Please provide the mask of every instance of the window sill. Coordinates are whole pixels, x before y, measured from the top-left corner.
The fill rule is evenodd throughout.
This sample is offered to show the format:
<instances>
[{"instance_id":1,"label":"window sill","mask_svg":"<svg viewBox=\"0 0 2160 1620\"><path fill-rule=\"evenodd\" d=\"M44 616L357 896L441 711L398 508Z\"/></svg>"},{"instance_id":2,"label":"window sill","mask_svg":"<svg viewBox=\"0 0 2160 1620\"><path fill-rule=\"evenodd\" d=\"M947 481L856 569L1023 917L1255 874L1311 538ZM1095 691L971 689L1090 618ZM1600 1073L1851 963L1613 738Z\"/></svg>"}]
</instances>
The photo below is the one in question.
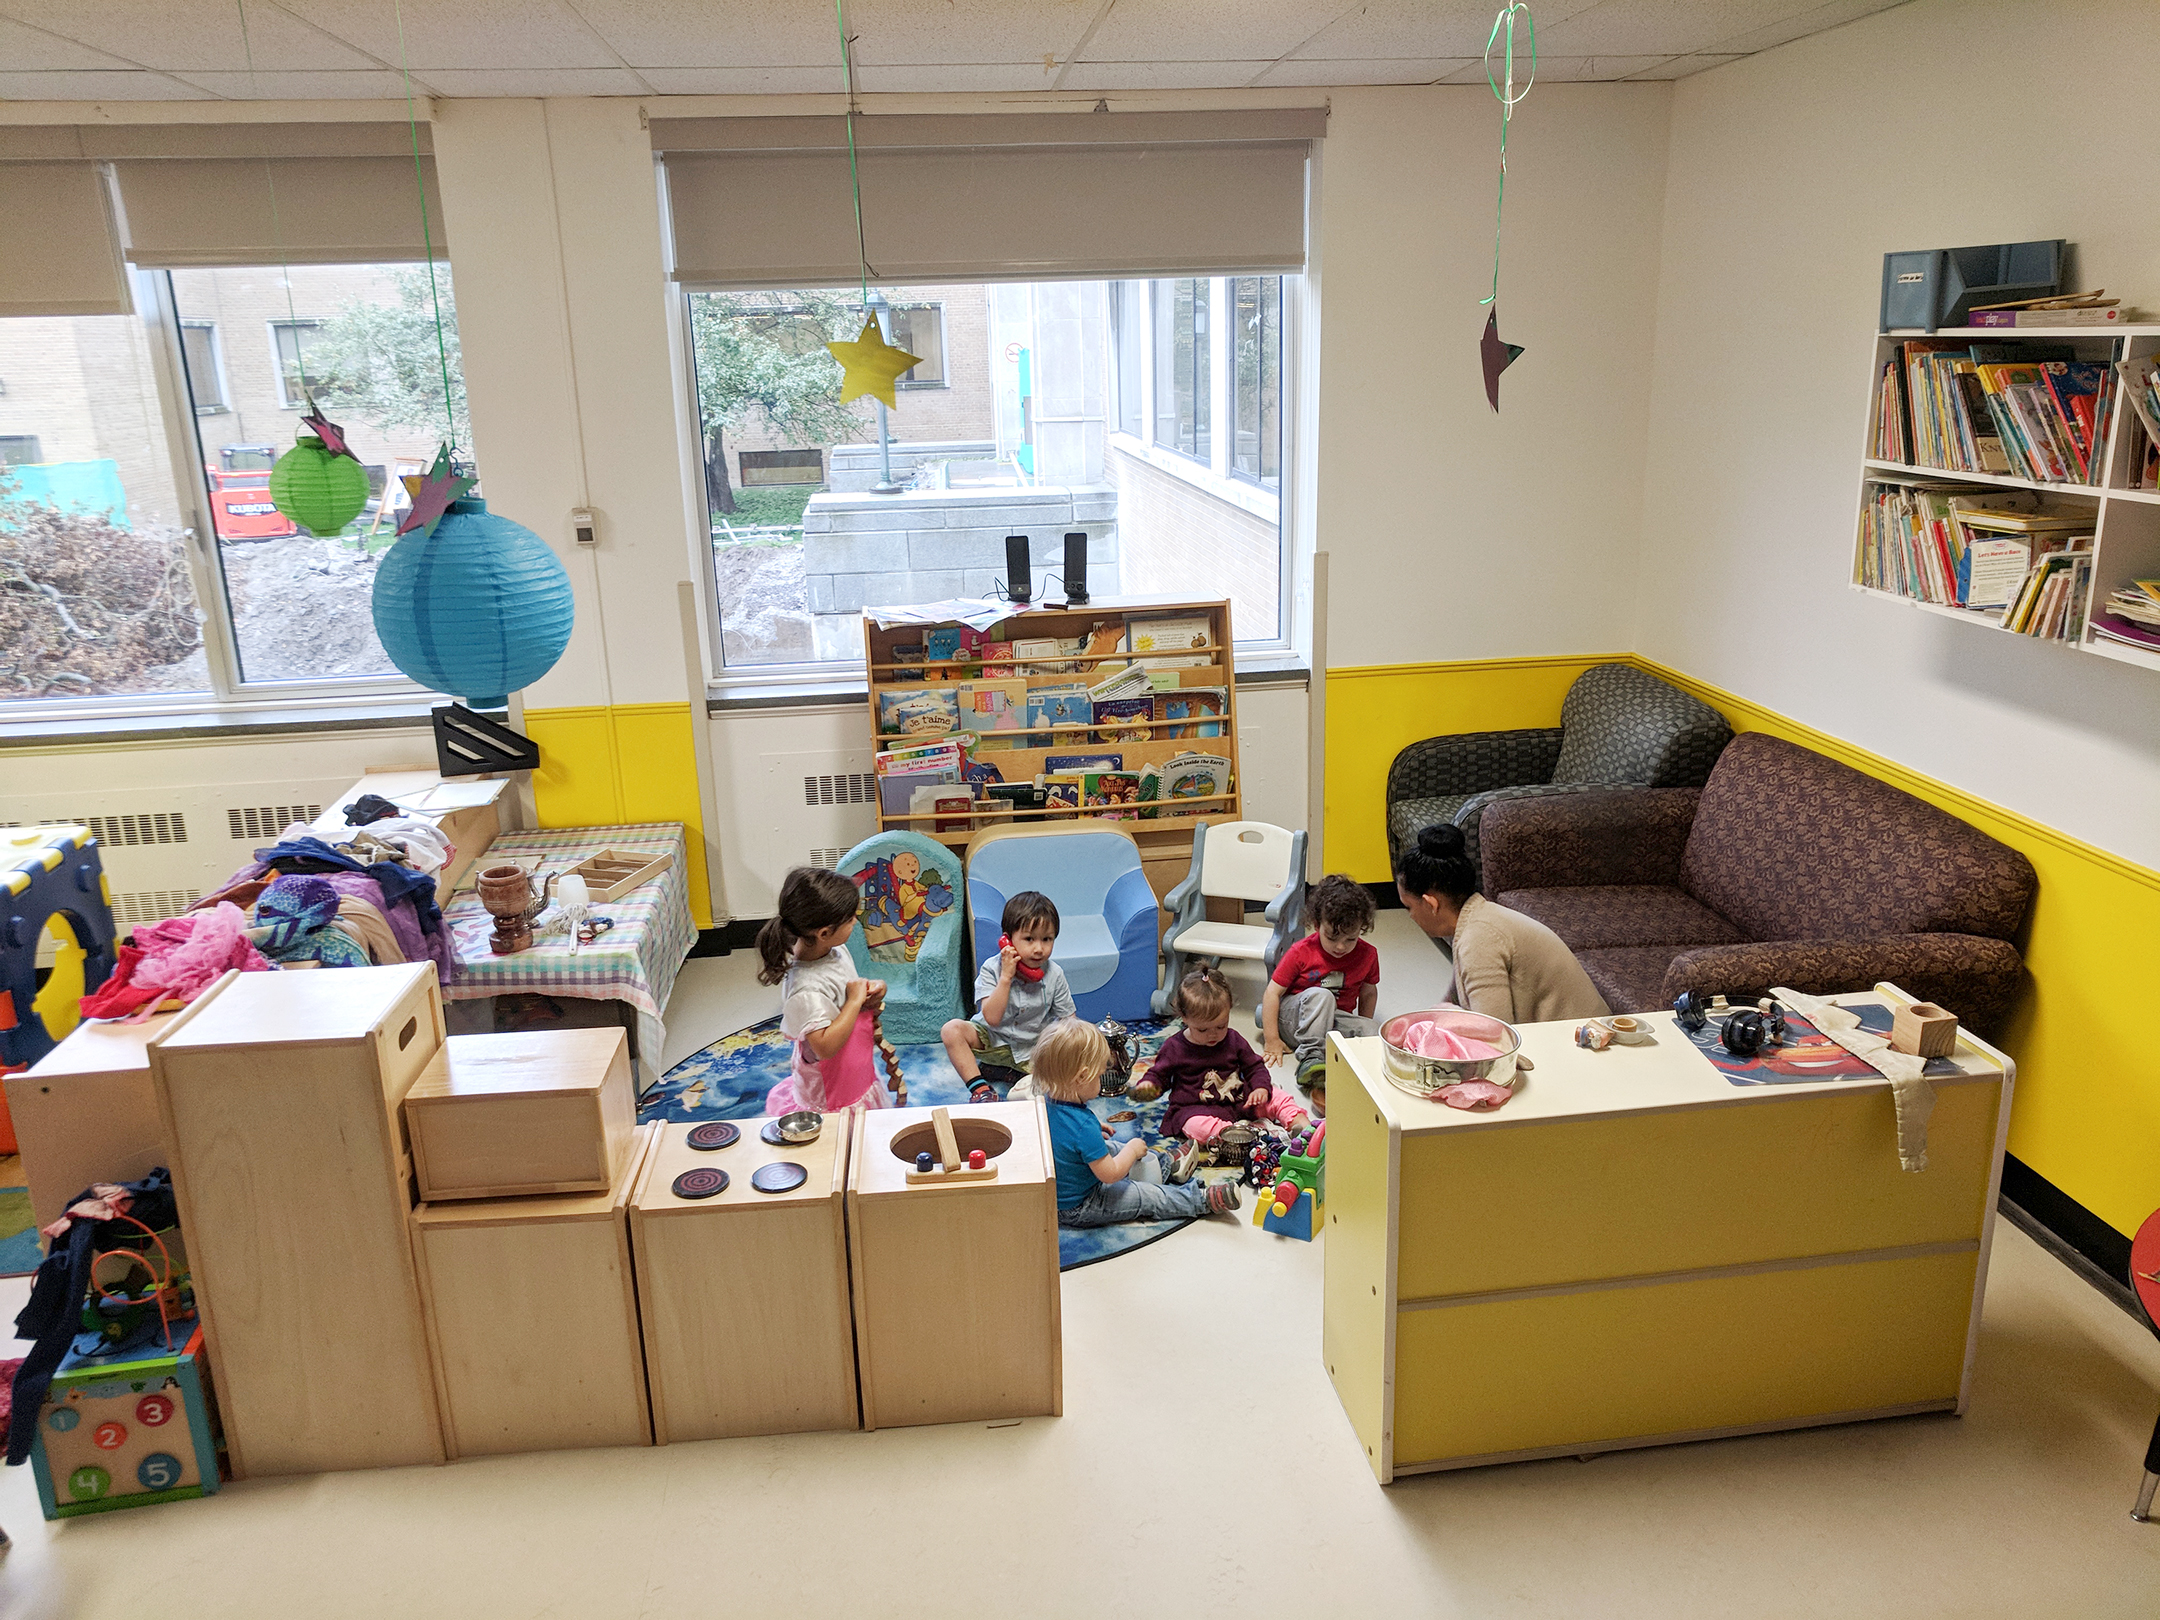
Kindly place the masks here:
<instances>
[{"instance_id":1,"label":"window sill","mask_svg":"<svg viewBox=\"0 0 2160 1620\"><path fill-rule=\"evenodd\" d=\"M443 700L433 697L329 707L320 702L228 706L102 717L78 715L0 720L0 750L39 751L82 745L245 739L317 732L384 729L428 729L431 710Z\"/></svg>"}]
</instances>

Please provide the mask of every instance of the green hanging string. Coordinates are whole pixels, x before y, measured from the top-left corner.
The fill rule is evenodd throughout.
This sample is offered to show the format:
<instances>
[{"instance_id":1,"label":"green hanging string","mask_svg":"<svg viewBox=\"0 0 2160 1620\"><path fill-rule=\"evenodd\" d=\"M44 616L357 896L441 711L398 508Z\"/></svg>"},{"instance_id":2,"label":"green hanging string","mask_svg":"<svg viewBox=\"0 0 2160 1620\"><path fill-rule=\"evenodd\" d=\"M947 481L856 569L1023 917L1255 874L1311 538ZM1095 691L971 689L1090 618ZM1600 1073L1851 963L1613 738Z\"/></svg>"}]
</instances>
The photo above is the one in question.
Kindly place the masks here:
<instances>
[{"instance_id":1,"label":"green hanging string","mask_svg":"<svg viewBox=\"0 0 2160 1620\"><path fill-rule=\"evenodd\" d=\"M1498 185L1496 199L1494 256L1491 294L1478 302L1482 306L1496 303L1501 251L1501 234L1507 166L1506 159L1508 134L1513 107L1527 95L1534 81L1536 62L1534 21L1528 6L1516 0L1497 13L1485 50L1485 65L1488 83L1502 107ZM1521 14L1527 44L1529 76L1518 91L1515 81L1515 14ZM1504 47L1504 84L1495 78L1491 60L1496 43Z\"/></svg>"},{"instance_id":2,"label":"green hanging string","mask_svg":"<svg viewBox=\"0 0 2160 1620\"><path fill-rule=\"evenodd\" d=\"M423 242L430 288L436 339L444 389L447 432L445 447L453 453L457 446L454 408L438 287L436 281L423 165L419 145L412 83L402 21L402 0L393 0L408 111L408 120L423 231Z\"/></svg>"},{"instance_id":3,"label":"green hanging string","mask_svg":"<svg viewBox=\"0 0 2160 1620\"><path fill-rule=\"evenodd\" d=\"M857 106L852 76L851 41L847 33L843 0L835 0L836 16L841 43L844 84L848 100L845 118L861 278L861 299L866 320L869 316L867 289L869 268L868 264L854 123Z\"/></svg>"},{"instance_id":4,"label":"green hanging string","mask_svg":"<svg viewBox=\"0 0 2160 1620\"><path fill-rule=\"evenodd\" d=\"M277 203L273 162L266 156L264 164L274 243L277 248L288 306L289 326L294 333L294 347L301 391L310 415L316 411L305 369L304 350L299 335L299 327L292 289L289 261L283 238ZM253 89L259 94L259 80L252 54L252 44L244 0L236 0L247 69Z\"/></svg>"}]
</instances>

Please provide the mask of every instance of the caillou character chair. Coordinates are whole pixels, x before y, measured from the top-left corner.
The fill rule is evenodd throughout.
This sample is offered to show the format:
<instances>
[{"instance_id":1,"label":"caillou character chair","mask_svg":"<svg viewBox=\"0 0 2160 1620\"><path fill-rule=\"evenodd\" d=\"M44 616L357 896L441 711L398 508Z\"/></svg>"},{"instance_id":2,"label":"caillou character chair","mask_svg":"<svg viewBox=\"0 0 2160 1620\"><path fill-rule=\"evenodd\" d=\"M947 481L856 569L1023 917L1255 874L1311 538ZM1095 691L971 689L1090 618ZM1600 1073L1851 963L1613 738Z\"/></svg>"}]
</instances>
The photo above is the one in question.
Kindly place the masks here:
<instances>
[{"instance_id":1,"label":"caillou character chair","mask_svg":"<svg viewBox=\"0 0 2160 1620\"><path fill-rule=\"evenodd\" d=\"M0 829L0 1073L15 1073L45 1056L79 1024L79 998L102 985L115 966L115 931L110 909L110 892L94 836L81 824ZM49 931L56 937L58 956L42 993L37 986L36 967L41 937ZM1 1151L15 1151L13 1127L0 1112Z\"/></svg>"},{"instance_id":2,"label":"caillou character chair","mask_svg":"<svg viewBox=\"0 0 2160 1620\"><path fill-rule=\"evenodd\" d=\"M1152 1004L1156 1015L1169 1014L1171 997L1184 974L1201 962L1226 958L1259 961L1270 974L1284 953L1304 934L1307 834L1264 823L1232 820L1196 828L1189 874L1165 896L1161 905L1175 917L1160 946L1165 972ZM1210 898L1244 902L1266 902L1265 925L1208 920L1207 903Z\"/></svg>"},{"instance_id":3,"label":"caillou character chair","mask_svg":"<svg viewBox=\"0 0 2160 1620\"><path fill-rule=\"evenodd\" d=\"M974 835L968 851L967 892L976 969L998 955L1003 907L1013 894L1032 889L1048 896L1060 913L1060 932L1052 957L1067 976L1079 1017L1088 1021L1148 1018L1154 988L1158 906L1132 835L1111 822L1084 819L1043 826L994 827Z\"/></svg>"},{"instance_id":4,"label":"caillou character chair","mask_svg":"<svg viewBox=\"0 0 2160 1620\"><path fill-rule=\"evenodd\" d=\"M887 984L881 1022L885 1040L896 1044L935 1043L945 1022L965 1015L962 980L964 957L961 896L962 859L957 853L918 832L896 831L880 833L853 848L836 867L856 883L861 897L857 927L847 942L858 975Z\"/></svg>"}]
</instances>

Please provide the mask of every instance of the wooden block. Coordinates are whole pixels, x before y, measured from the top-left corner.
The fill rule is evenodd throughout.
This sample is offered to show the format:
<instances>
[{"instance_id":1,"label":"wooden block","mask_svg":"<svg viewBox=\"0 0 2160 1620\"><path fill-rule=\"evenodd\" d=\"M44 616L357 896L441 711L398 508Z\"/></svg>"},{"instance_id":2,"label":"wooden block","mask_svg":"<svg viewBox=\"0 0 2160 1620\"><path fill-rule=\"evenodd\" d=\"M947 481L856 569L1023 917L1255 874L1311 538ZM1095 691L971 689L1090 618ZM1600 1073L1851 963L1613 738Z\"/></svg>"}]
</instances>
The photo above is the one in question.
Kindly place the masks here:
<instances>
[{"instance_id":1,"label":"wooden block","mask_svg":"<svg viewBox=\"0 0 2160 1620\"><path fill-rule=\"evenodd\" d=\"M601 1192L422 1205L411 1217L412 1237L449 1456L462 1456L653 1443L627 1209L645 1156L661 1126L636 1127L614 1185Z\"/></svg>"},{"instance_id":2,"label":"wooden block","mask_svg":"<svg viewBox=\"0 0 2160 1620\"><path fill-rule=\"evenodd\" d=\"M605 1192L614 1186L631 1149L637 1106L626 1035L619 1027L450 1036L405 1097L403 1107L423 1202L578 1192Z\"/></svg>"},{"instance_id":3,"label":"wooden block","mask_svg":"<svg viewBox=\"0 0 2160 1620\"><path fill-rule=\"evenodd\" d=\"M1959 1019L1933 1003L1915 1002L1897 1006L1894 1010L1890 1040L1892 1049L1901 1053L1929 1058L1950 1056L1955 1052Z\"/></svg>"},{"instance_id":4,"label":"wooden block","mask_svg":"<svg viewBox=\"0 0 2160 1620\"><path fill-rule=\"evenodd\" d=\"M234 1477L443 1461L444 1453L407 1224L413 1199L399 1103L443 1041L441 1004L433 962L309 973L235 973L173 1021L148 1049Z\"/></svg>"},{"instance_id":5,"label":"wooden block","mask_svg":"<svg viewBox=\"0 0 2160 1620\"><path fill-rule=\"evenodd\" d=\"M35 1224L41 1228L61 1217L69 1200L94 1183L135 1180L169 1161L146 1046L173 1022L174 1014L157 1014L141 1023L85 1022L25 1073L8 1076L5 1082Z\"/></svg>"},{"instance_id":6,"label":"wooden block","mask_svg":"<svg viewBox=\"0 0 2160 1620\"><path fill-rule=\"evenodd\" d=\"M777 1147L759 1139L763 1120L739 1120L740 1136L730 1147L703 1153L688 1145L689 1125L669 1124L646 1160L632 1207L632 1232L656 1442L859 1428L843 1205L854 1115L828 1115L817 1142ZM792 1192L764 1195L750 1184L757 1168L779 1161L801 1164L808 1179ZM726 1172L730 1184L716 1196L694 1200L678 1197L671 1188L683 1171L707 1168Z\"/></svg>"},{"instance_id":7,"label":"wooden block","mask_svg":"<svg viewBox=\"0 0 2160 1620\"><path fill-rule=\"evenodd\" d=\"M947 1110L958 1153L980 1147L999 1168L995 1179L914 1181L910 1174L916 1153L937 1148L932 1109L873 1110L860 1116L847 1204L864 1428L1054 1414L1063 1403L1055 1179L1043 1102L1025 1104L960 1105Z\"/></svg>"}]
</instances>

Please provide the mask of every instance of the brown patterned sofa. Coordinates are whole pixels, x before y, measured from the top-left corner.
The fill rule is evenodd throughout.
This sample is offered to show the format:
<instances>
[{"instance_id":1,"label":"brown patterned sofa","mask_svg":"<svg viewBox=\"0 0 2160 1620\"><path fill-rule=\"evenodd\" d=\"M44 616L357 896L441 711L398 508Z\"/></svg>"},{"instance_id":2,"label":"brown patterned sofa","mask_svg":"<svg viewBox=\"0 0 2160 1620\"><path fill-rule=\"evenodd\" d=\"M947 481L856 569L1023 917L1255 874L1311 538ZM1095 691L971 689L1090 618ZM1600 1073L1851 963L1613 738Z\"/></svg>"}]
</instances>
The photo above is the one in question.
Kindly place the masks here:
<instances>
[{"instance_id":1,"label":"brown patterned sofa","mask_svg":"<svg viewBox=\"0 0 2160 1620\"><path fill-rule=\"evenodd\" d=\"M2000 1029L2019 983L2022 962L2013 941L2030 911L2037 878L2025 857L1938 808L1812 751L1759 732L1730 743L1703 787L1529 798L1492 804L1482 819L1484 888L1494 900L1545 922L1571 947L1614 1011L1659 1010L1688 988L1753 1000L1777 985L1817 994L1863 989L1882 979L1949 1008L1983 1036Z\"/></svg>"}]
</instances>

